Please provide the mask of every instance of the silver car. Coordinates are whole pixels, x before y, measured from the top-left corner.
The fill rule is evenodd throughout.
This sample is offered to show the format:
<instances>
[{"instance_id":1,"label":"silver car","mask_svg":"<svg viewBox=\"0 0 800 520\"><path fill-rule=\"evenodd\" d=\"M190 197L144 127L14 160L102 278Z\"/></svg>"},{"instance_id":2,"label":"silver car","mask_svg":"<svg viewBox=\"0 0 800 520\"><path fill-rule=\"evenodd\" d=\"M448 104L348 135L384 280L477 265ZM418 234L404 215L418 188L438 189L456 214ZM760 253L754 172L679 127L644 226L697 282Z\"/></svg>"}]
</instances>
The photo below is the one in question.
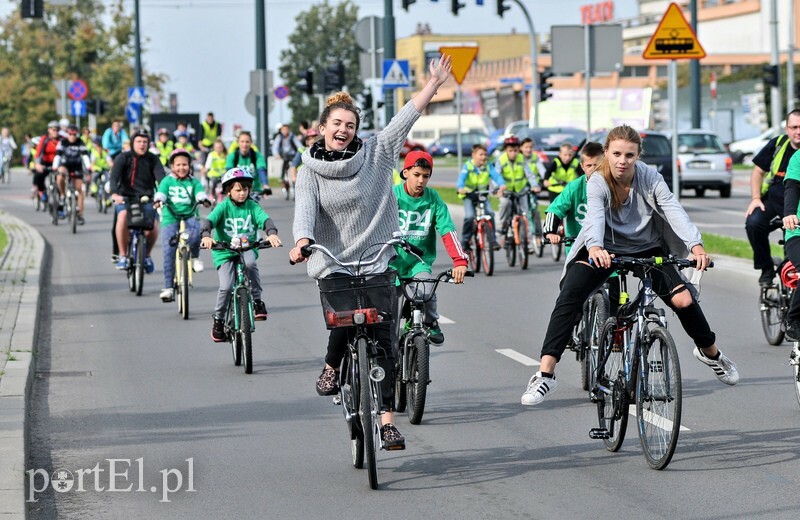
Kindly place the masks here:
<instances>
[{"instance_id":1,"label":"silver car","mask_svg":"<svg viewBox=\"0 0 800 520\"><path fill-rule=\"evenodd\" d=\"M729 198L731 194L733 174L733 162L731 157L716 134L703 130L687 130L678 133L678 168L680 175L682 189L694 189L697 197L703 197L707 189L719 190L721 198Z\"/></svg>"}]
</instances>

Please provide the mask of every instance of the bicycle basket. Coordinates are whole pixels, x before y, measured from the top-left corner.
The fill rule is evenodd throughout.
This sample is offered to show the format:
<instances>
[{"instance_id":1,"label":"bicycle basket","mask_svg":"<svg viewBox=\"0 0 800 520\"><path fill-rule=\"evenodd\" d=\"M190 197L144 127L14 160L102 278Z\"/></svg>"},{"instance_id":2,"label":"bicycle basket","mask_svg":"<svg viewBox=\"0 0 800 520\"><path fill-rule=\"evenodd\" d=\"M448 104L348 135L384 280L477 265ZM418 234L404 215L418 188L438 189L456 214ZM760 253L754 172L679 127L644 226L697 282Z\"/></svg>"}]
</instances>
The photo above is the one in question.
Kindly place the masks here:
<instances>
[{"instance_id":1,"label":"bicycle basket","mask_svg":"<svg viewBox=\"0 0 800 520\"><path fill-rule=\"evenodd\" d=\"M791 289L796 289L800 275L795 267L792 262L787 259L781 264L779 271L782 283L787 287Z\"/></svg>"},{"instance_id":2,"label":"bicycle basket","mask_svg":"<svg viewBox=\"0 0 800 520\"><path fill-rule=\"evenodd\" d=\"M331 277L318 280L318 284L325 323L328 329L343 327L351 327L357 324L370 325L393 322L397 306L396 285L396 272L389 271L380 274L370 275Z\"/></svg>"},{"instance_id":3,"label":"bicycle basket","mask_svg":"<svg viewBox=\"0 0 800 520\"><path fill-rule=\"evenodd\" d=\"M127 210L127 223L129 228L134 228L150 230L153 229L155 220L156 213L152 203L147 203L143 204L137 203L129 203L126 208Z\"/></svg>"}]
</instances>

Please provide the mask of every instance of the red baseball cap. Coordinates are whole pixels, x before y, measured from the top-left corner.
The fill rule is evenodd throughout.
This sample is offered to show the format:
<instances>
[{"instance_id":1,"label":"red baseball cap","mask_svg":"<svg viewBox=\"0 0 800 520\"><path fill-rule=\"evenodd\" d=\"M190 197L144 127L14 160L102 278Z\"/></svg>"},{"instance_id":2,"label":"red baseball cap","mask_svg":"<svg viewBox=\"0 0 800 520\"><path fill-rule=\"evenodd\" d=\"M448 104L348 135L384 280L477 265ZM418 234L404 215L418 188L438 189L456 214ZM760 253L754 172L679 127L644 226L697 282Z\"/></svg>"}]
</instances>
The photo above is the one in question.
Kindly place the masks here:
<instances>
[{"instance_id":1,"label":"red baseball cap","mask_svg":"<svg viewBox=\"0 0 800 520\"><path fill-rule=\"evenodd\" d=\"M431 170L433 167L433 159L431 155L424 151L419 150L415 151L411 151L406 155L403 167L404 170L413 167L418 160L423 159L431 165Z\"/></svg>"}]
</instances>

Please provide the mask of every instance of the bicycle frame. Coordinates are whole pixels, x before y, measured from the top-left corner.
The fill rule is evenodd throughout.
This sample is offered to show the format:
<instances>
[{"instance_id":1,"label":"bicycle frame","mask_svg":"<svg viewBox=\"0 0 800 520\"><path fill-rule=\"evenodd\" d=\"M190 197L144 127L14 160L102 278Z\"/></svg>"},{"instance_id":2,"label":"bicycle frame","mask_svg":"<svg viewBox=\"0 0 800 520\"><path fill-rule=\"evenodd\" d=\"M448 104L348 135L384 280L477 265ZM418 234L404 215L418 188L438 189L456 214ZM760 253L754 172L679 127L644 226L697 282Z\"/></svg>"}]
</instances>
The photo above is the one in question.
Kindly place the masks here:
<instances>
[{"instance_id":1,"label":"bicycle frame","mask_svg":"<svg viewBox=\"0 0 800 520\"><path fill-rule=\"evenodd\" d=\"M475 206L475 218L473 226L473 235L472 239L476 241L481 249L492 246L489 244L485 244L483 238L484 227L489 226L491 233L495 233L492 224L492 216L486 212L486 206L489 202L488 199L489 191L479 191L474 192L477 196L477 200Z\"/></svg>"}]
</instances>

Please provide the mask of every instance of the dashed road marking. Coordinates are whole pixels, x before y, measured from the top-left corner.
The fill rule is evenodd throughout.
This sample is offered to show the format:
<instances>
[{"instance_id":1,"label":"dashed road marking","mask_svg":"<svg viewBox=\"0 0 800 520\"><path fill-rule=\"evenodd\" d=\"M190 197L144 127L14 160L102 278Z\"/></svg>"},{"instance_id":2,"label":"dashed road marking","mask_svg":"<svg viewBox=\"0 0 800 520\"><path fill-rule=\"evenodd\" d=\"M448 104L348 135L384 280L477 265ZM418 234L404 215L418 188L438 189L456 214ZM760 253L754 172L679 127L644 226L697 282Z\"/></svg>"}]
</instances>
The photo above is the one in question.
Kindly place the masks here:
<instances>
[{"instance_id":1,"label":"dashed road marking","mask_svg":"<svg viewBox=\"0 0 800 520\"><path fill-rule=\"evenodd\" d=\"M495 349L496 352L520 363L526 366L536 366L540 365L540 361L530 357L524 355L512 349Z\"/></svg>"}]
</instances>

